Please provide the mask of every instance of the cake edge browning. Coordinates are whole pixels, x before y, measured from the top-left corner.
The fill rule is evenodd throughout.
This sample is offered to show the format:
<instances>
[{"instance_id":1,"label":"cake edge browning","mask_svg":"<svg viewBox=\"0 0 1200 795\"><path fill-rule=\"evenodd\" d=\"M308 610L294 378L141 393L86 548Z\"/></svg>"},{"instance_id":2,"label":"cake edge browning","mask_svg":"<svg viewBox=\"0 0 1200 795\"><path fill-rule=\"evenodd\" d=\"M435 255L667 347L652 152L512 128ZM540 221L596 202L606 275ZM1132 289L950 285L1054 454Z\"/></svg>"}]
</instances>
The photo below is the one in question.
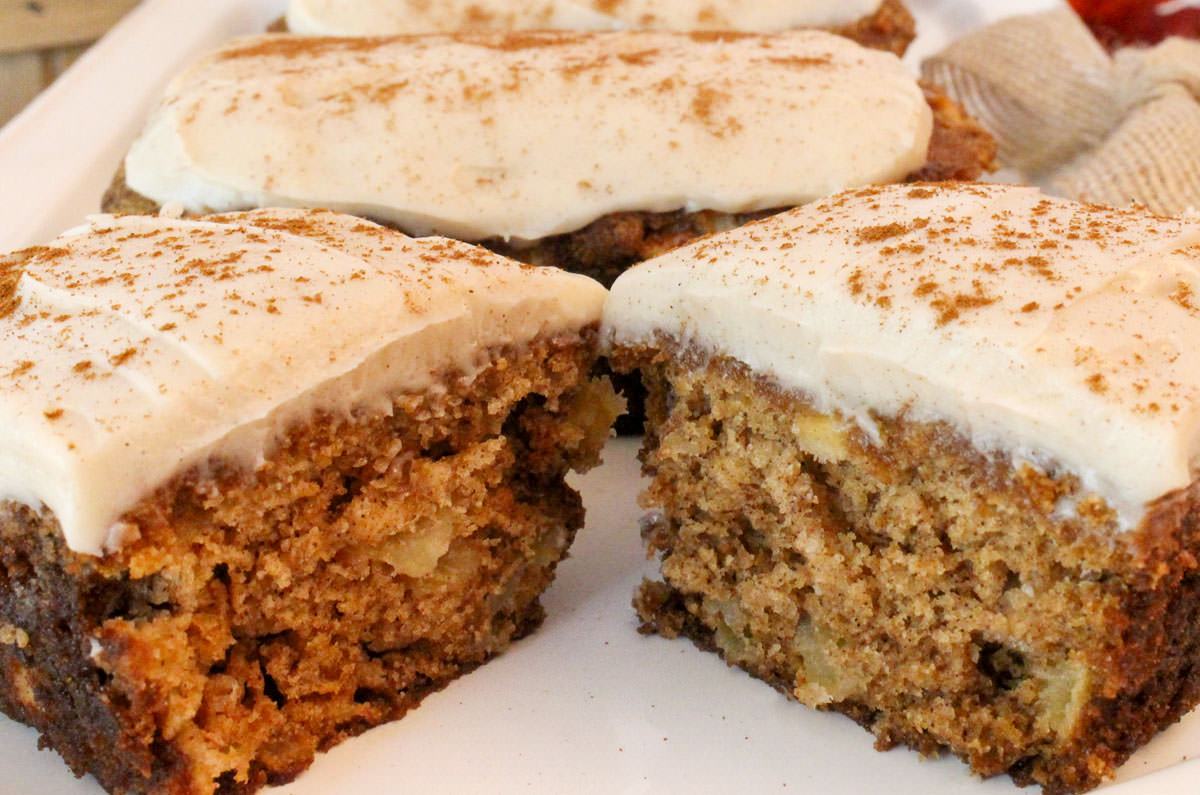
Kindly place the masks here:
<instances>
[{"instance_id":1,"label":"cake edge browning","mask_svg":"<svg viewBox=\"0 0 1200 795\"><path fill-rule=\"evenodd\" d=\"M916 22L911 12L902 0L883 0L874 14L848 24L831 28L830 32L849 38L866 47L888 51L898 56L903 56L916 36Z\"/></svg>"},{"instance_id":2,"label":"cake edge browning","mask_svg":"<svg viewBox=\"0 0 1200 795\"><path fill-rule=\"evenodd\" d=\"M1066 550L1064 560L1075 554L1075 566L1086 574L1078 589L1094 607L1093 626L1081 634L1077 626L1062 637L1086 638L1090 648L1056 651L1074 686L1087 685L1069 698L1068 734L1037 731L1037 716L1026 719L1024 733L1037 741L1027 747L995 730L996 748L954 742L965 737L978 741L989 733L947 738L914 724L902 710L890 711L871 701L879 684L872 681L870 698L832 696L817 707L846 714L876 735L880 750L902 743L926 755L949 749L984 777L1007 772L1019 785L1039 784L1048 795L1077 793L1099 786L1139 747L1200 702L1200 679L1187 673L1200 663L1200 594L1200 482L1182 492L1168 495L1152 505L1138 530L1112 535L1112 514L1096 503L1081 502L1092 521L1057 531ZM750 581L767 569L761 554L748 558L736 544L759 544L758 531L718 537L712 527L686 517L689 508L668 504L675 482L706 466L703 454L668 460L704 440L704 433L683 428L687 410L701 423L702 407L681 408L686 401L718 400L714 393L701 398L697 390L675 395L669 386L686 368L696 368L698 382L730 380L753 394L750 402L783 417L818 417L810 403L732 360L716 358L660 340L653 347L619 345L612 358L619 372L640 368L650 385L646 442L641 454L645 472L655 480L647 493L665 517L644 527L642 536L663 561L664 581L644 581L633 599L643 634L690 638L698 647L715 652L793 698L813 695L803 669L777 665L778 661L738 655L741 640L721 642L731 628L723 623L722 600L667 577L668 565L678 553L710 555L730 561L755 559L758 572L731 566L724 576ZM962 702L1019 695L1038 658L1032 649L1023 657L998 634L974 640L978 685ZM1018 472L1008 461L974 457L992 470L982 481L993 484L996 474L1025 490L1028 502L1049 514L1071 478ZM901 419L889 432L939 440L937 449L970 453L970 445L944 428L931 430ZM892 543L844 519L842 525L827 532L851 538L849 549ZM949 548L966 541L953 533L937 542ZM967 710L958 717L964 727L978 717ZM679 448L661 459L663 439ZM1104 552L1077 554L1085 542ZM728 458L712 464L728 477ZM674 573L695 573L681 564L669 569ZM909 545L920 541L915 534L902 540ZM1005 598L1014 591L1001 580ZM764 642L787 642L788 638L765 638ZM1052 576L1038 586L1056 584ZM686 505L690 495L675 495ZM1086 573L1090 562L1100 568ZM864 435L853 444L868 443Z\"/></svg>"},{"instance_id":3,"label":"cake edge browning","mask_svg":"<svg viewBox=\"0 0 1200 795\"><path fill-rule=\"evenodd\" d=\"M125 515L126 544L100 559L68 550L51 513L9 502L0 506L0 670L0 710L40 731L39 745L57 750L77 776L91 772L109 792L148 791L171 793L245 792L290 780L309 766L315 752L405 713L429 694L498 653L541 623L539 598L583 521L583 503L563 479L567 470L594 466L616 408L610 387L588 379L595 356L595 327L491 351L491 363L472 378L446 374L444 394L398 395L392 416L319 417L296 427L254 474L207 462L175 477Z\"/></svg>"}]
</instances>

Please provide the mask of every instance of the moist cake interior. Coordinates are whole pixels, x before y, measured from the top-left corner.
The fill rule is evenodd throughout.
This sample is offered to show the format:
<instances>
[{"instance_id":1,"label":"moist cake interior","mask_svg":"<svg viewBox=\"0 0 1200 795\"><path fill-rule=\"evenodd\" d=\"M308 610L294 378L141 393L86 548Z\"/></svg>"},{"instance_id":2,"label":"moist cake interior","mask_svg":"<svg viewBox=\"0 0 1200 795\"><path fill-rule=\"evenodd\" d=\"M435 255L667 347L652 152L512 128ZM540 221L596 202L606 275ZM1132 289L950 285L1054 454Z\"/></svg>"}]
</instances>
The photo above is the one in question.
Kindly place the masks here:
<instances>
[{"instance_id":1,"label":"moist cake interior","mask_svg":"<svg viewBox=\"0 0 1200 795\"><path fill-rule=\"evenodd\" d=\"M34 725L79 775L90 771L109 791L242 792L289 780L309 765L315 752L400 715L459 674L475 667L538 625L543 615L538 599L584 518L579 496L562 481L566 469L594 465L616 407L609 385L587 380L594 352L594 332L540 338L524 347L493 350L489 365L471 379L448 373L437 388L396 398L390 415L317 416L293 429L254 473L239 471L212 460L173 479L125 515L123 547L99 558L67 550L53 514L8 501L0 511L0 669L11 686L0 695L0 707L13 718Z\"/></svg>"},{"instance_id":2,"label":"moist cake interior","mask_svg":"<svg viewBox=\"0 0 1200 795\"><path fill-rule=\"evenodd\" d=\"M1040 783L1049 795L1093 788L1160 728L1176 720L1200 699L1200 682L1191 672L1200 659L1200 582L1191 563L1199 552L1195 487L1155 506L1136 545L1113 540L1114 514L1099 497L1085 493L1076 477L973 448L947 425L877 415L872 435L840 414L819 412L803 395L785 390L733 360L670 344L622 348L615 359L619 370L640 367L649 389L643 466L653 480L643 500L662 511L642 532L650 548L661 556L662 581L646 581L634 599L645 632L688 637L807 705L846 713L876 735L880 749L903 743L930 755L948 747L982 776L1008 772L1020 784Z\"/></svg>"}]
</instances>

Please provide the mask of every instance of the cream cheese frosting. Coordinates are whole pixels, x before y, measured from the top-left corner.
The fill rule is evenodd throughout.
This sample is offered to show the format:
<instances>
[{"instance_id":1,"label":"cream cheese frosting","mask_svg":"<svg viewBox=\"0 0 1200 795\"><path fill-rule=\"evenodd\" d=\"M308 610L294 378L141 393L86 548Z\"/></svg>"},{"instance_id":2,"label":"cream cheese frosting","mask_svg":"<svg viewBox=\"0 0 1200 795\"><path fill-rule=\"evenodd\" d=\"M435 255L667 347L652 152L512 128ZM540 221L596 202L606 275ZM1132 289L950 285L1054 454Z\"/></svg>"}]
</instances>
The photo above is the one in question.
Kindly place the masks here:
<instances>
[{"instance_id":1,"label":"cream cheese frosting","mask_svg":"<svg viewBox=\"0 0 1200 795\"><path fill-rule=\"evenodd\" d=\"M735 30L755 32L775 32L803 26L831 26L849 23L869 16L879 8L881 0L676 0L666 3L654 0L439 0L291 0L286 15L287 28L294 33L324 35L377 35L444 32L472 29L504 30L539 29L606 30L632 28L688 31L699 30Z\"/></svg>"},{"instance_id":2,"label":"cream cheese frosting","mask_svg":"<svg viewBox=\"0 0 1200 795\"><path fill-rule=\"evenodd\" d=\"M768 36L638 32L594 34L540 33L349 39L263 36L239 39L193 65L174 80L124 162L127 185L157 202L179 201L191 213L269 206L321 206L370 217L418 234L437 233L464 239L531 240L574 230L616 211L710 210L744 212L798 204L849 187L899 180L925 163L933 116L915 79L895 57L822 32L801 31Z\"/></svg>"},{"instance_id":3,"label":"cream cheese frosting","mask_svg":"<svg viewBox=\"0 0 1200 795\"><path fill-rule=\"evenodd\" d=\"M735 359L830 408L856 417L870 431L869 412L951 423L981 447L1053 468L1066 467L1117 510L1125 528L1135 525L1146 504L1192 482L1200 452L1200 267L1200 223L1049 198L1031 187L967 185L892 186L845 193L688 246L637 266L618 278L605 308L604 335L618 344L652 343L657 333Z\"/></svg>"},{"instance_id":4,"label":"cream cheese frosting","mask_svg":"<svg viewBox=\"0 0 1200 795\"><path fill-rule=\"evenodd\" d=\"M287 428L316 409L335 414L389 410L395 394L429 388L447 374L471 375L485 363L490 348L525 343L540 335L575 331L598 320L606 290L586 277L524 266L464 243L436 238L413 239L361 220L331 213L282 210L232 216L224 222L131 216L100 216L48 244L8 257L0 333L4 334L0 357L0 496L53 510L70 549L95 555L119 542L121 514L171 476L212 459L253 468Z\"/></svg>"}]
</instances>

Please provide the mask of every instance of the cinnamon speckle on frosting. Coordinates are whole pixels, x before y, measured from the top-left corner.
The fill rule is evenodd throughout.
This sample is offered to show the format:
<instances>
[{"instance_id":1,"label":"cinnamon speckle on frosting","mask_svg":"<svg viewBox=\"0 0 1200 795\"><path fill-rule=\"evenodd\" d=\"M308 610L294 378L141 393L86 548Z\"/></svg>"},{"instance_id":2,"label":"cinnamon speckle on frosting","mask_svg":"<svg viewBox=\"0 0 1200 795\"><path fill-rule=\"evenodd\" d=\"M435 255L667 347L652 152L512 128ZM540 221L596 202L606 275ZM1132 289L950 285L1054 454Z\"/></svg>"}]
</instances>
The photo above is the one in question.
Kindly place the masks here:
<instances>
[{"instance_id":1,"label":"cinnamon speckle on frosting","mask_svg":"<svg viewBox=\"0 0 1200 795\"><path fill-rule=\"evenodd\" d=\"M1181 307L1191 312L1195 312L1200 311L1197 306L1195 293L1191 284L1183 281L1178 281L1174 289L1170 294L1170 299Z\"/></svg>"},{"instance_id":2,"label":"cinnamon speckle on frosting","mask_svg":"<svg viewBox=\"0 0 1200 795\"><path fill-rule=\"evenodd\" d=\"M732 99L730 94L714 89L709 86L699 86L691 105L691 114L699 120L704 130L714 136L721 137L739 132L742 128L742 122L735 116L724 112L723 108L729 105Z\"/></svg>"},{"instance_id":3,"label":"cinnamon speckle on frosting","mask_svg":"<svg viewBox=\"0 0 1200 795\"><path fill-rule=\"evenodd\" d=\"M909 228L895 222L891 223L867 226L859 229L855 233L858 240L864 242L873 243L883 241L904 234L909 231Z\"/></svg>"},{"instance_id":4,"label":"cinnamon speckle on frosting","mask_svg":"<svg viewBox=\"0 0 1200 795\"><path fill-rule=\"evenodd\" d=\"M19 305L20 299L16 292L16 285L20 277L25 259L33 252L25 251L0 260L0 318L8 317L14 313Z\"/></svg>"}]
</instances>

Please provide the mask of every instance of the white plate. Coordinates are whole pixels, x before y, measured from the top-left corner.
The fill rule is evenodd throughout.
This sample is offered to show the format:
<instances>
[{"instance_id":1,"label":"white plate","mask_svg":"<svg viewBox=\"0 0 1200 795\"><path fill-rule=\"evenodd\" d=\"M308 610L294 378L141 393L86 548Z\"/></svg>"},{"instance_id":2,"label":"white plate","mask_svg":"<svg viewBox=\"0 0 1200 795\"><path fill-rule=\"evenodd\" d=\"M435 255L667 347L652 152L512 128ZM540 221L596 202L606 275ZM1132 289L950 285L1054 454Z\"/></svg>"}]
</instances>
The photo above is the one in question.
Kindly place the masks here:
<instances>
[{"instance_id":1,"label":"white plate","mask_svg":"<svg viewBox=\"0 0 1200 795\"><path fill-rule=\"evenodd\" d=\"M542 628L498 659L447 687L401 721L377 729L321 755L309 771L278 792L294 795L339 792L639 793L772 792L1000 795L1020 792L1004 777L980 783L955 759L924 761L908 750L876 753L872 736L844 717L805 709L687 642L639 636L630 603L634 587L652 568L642 557L637 530L639 485L632 441L620 440L608 448L606 465L579 480L589 509L588 523L544 600L549 617ZM283 0L207 0L203 3L148 0L0 134L0 252L47 240L97 208L100 195L143 118L147 106L170 74L199 50L239 33L261 29L281 12ZM1200 715L1193 714L1155 739L1123 768L1111 795L1194 794L1200 768L1177 763L1200 754ZM97 795L101 790L92 779L75 780L53 752L37 751L34 731L0 717L0 790L28 795ZM995 3L984 0L910 0L922 28L912 59L936 50L949 39L1006 13L1051 8L1056 0Z\"/></svg>"}]
</instances>

